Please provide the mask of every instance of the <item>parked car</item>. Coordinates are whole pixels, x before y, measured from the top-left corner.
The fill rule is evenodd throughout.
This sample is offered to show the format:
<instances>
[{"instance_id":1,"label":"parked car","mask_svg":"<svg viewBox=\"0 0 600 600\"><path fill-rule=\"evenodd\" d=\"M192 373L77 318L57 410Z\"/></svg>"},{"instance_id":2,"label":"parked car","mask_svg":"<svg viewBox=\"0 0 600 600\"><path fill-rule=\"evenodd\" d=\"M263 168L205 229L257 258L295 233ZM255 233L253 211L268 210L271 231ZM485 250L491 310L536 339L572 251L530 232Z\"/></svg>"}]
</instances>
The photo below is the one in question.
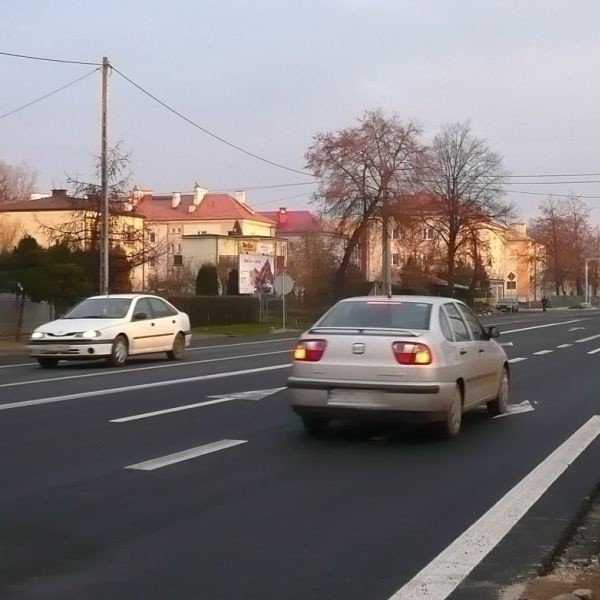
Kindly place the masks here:
<instances>
[{"instance_id":1,"label":"parked car","mask_svg":"<svg viewBox=\"0 0 600 600\"><path fill-rule=\"evenodd\" d=\"M501 300L496 303L496 308L502 312L519 312L519 302L516 300Z\"/></svg>"},{"instance_id":2,"label":"parked car","mask_svg":"<svg viewBox=\"0 0 600 600\"><path fill-rule=\"evenodd\" d=\"M292 371L287 383L292 392L292 408L301 417L306 428L312 434L322 434L332 420L376 418L406 421L422 420L438 422L442 433L448 438L460 433L463 412L482 404L487 404L488 412L494 416L505 412L509 397L509 365L504 349L495 341L500 332L494 326L484 329L472 311L462 302L449 298L404 296L380 297L369 296L346 299L336 304L312 327L301 336L293 351Z\"/></svg>"},{"instance_id":3,"label":"parked car","mask_svg":"<svg viewBox=\"0 0 600 600\"><path fill-rule=\"evenodd\" d=\"M181 360L191 340L190 321L188 315L180 311L164 299L152 295L126 294L97 296L84 300L59 318L37 328L32 332L28 347L29 354L44 368L55 368L60 360L86 360L104 358L109 365L117 367L125 364L129 356L165 352L170 360Z\"/></svg>"}]
</instances>

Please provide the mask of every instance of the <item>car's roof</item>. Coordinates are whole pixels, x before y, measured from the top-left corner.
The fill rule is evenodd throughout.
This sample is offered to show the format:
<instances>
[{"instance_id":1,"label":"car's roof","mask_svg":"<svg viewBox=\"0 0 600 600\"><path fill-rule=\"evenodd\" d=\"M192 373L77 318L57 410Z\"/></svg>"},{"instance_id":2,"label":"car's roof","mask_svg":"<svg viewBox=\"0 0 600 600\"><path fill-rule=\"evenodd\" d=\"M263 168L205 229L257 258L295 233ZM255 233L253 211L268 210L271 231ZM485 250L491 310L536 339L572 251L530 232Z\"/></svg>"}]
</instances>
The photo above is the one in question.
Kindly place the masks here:
<instances>
[{"instance_id":1,"label":"car's roof","mask_svg":"<svg viewBox=\"0 0 600 600\"><path fill-rule=\"evenodd\" d=\"M346 298L341 302L366 301L371 301L382 302L386 301L391 302L404 302L427 303L434 305L438 305L450 302L457 301L457 300L449 297L429 296L405 295L394 295L390 296L378 295L374 295L370 296L363 296Z\"/></svg>"},{"instance_id":2,"label":"car's roof","mask_svg":"<svg viewBox=\"0 0 600 600\"><path fill-rule=\"evenodd\" d=\"M87 299L115 298L113 299L135 299L141 297L155 297L150 294L133 293L131 294L117 294L99 295L91 296Z\"/></svg>"}]
</instances>

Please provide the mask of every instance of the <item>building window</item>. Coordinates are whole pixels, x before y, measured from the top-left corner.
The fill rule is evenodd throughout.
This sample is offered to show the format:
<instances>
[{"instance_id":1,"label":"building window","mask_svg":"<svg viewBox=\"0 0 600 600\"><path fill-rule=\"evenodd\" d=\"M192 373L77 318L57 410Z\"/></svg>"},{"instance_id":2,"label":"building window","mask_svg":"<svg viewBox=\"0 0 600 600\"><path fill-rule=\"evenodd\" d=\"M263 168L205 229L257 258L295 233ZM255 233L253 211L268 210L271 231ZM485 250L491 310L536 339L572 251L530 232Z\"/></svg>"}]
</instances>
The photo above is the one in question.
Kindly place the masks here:
<instances>
[{"instance_id":1,"label":"building window","mask_svg":"<svg viewBox=\"0 0 600 600\"><path fill-rule=\"evenodd\" d=\"M399 266L400 264L400 255L397 253L393 253L392 256L392 266Z\"/></svg>"},{"instance_id":2,"label":"building window","mask_svg":"<svg viewBox=\"0 0 600 600\"><path fill-rule=\"evenodd\" d=\"M171 243L169 243L168 246L168 252L169 254L173 254L174 252L174 245Z\"/></svg>"},{"instance_id":3,"label":"building window","mask_svg":"<svg viewBox=\"0 0 600 600\"><path fill-rule=\"evenodd\" d=\"M183 264L183 258L181 254L175 254L174 257L173 265L176 266L182 266Z\"/></svg>"},{"instance_id":4,"label":"building window","mask_svg":"<svg viewBox=\"0 0 600 600\"><path fill-rule=\"evenodd\" d=\"M391 231L391 239L396 240L400 239L400 230L398 227L394 227Z\"/></svg>"},{"instance_id":5,"label":"building window","mask_svg":"<svg viewBox=\"0 0 600 600\"><path fill-rule=\"evenodd\" d=\"M155 232L149 232L149 242L151 243L155 243L156 241L156 236Z\"/></svg>"},{"instance_id":6,"label":"building window","mask_svg":"<svg viewBox=\"0 0 600 600\"><path fill-rule=\"evenodd\" d=\"M431 240L435 239L436 235L436 231L434 228L428 227L424 229L424 240Z\"/></svg>"},{"instance_id":7,"label":"building window","mask_svg":"<svg viewBox=\"0 0 600 600\"><path fill-rule=\"evenodd\" d=\"M509 290L516 290L516 281L510 281L506 283L506 289Z\"/></svg>"},{"instance_id":8,"label":"building window","mask_svg":"<svg viewBox=\"0 0 600 600\"><path fill-rule=\"evenodd\" d=\"M177 243L179 244L175 244L175 248L174 250L175 254L179 254L179 256L182 252L182 249L181 244Z\"/></svg>"}]
</instances>

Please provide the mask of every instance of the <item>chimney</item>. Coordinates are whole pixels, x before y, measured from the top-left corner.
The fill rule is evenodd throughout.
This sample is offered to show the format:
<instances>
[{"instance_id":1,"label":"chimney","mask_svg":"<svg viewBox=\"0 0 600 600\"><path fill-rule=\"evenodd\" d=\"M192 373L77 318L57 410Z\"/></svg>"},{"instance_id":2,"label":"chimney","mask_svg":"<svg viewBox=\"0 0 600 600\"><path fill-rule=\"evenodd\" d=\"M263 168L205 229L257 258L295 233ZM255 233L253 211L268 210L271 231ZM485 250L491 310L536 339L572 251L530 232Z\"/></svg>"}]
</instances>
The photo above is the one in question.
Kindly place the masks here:
<instances>
[{"instance_id":1,"label":"chimney","mask_svg":"<svg viewBox=\"0 0 600 600\"><path fill-rule=\"evenodd\" d=\"M66 198L67 196L67 190L65 189L52 189L52 198Z\"/></svg>"},{"instance_id":2,"label":"chimney","mask_svg":"<svg viewBox=\"0 0 600 600\"><path fill-rule=\"evenodd\" d=\"M143 199L144 193L137 185L135 185L132 191L132 202L134 206L136 205Z\"/></svg>"},{"instance_id":3,"label":"chimney","mask_svg":"<svg viewBox=\"0 0 600 600\"><path fill-rule=\"evenodd\" d=\"M278 213L278 218L277 220L279 224L283 224L287 222L287 211L286 207L280 207Z\"/></svg>"},{"instance_id":4,"label":"chimney","mask_svg":"<svg viewBox=\"0 0 600 600\"><path fill-rule=\"evenodd\" d=\"M246 203L245 191L243 190L236 190L235 193L235 198L239 203L244 204Z\"/></svg>"},{"instance_id":5,"label":"chimney","mask_svg":"<svg viewBox=\"0 0 600 600\"><path fill-rule=\"evenodd\" d=\"M172 208L175 209L180 205L181 201L181 196L180 192L172 192Z\"/></svg>"},{"instance_id":6,"label":"chimney","mask_svg":"<svg viewBox=\"0 0 600 600\"><path fill-rule=\"evenodd\" d=\"M200 187L197 181L194 186L193 195L193 205L198 206L206 195L208 191L204 188Z\"/></svg>"}]
</instances>

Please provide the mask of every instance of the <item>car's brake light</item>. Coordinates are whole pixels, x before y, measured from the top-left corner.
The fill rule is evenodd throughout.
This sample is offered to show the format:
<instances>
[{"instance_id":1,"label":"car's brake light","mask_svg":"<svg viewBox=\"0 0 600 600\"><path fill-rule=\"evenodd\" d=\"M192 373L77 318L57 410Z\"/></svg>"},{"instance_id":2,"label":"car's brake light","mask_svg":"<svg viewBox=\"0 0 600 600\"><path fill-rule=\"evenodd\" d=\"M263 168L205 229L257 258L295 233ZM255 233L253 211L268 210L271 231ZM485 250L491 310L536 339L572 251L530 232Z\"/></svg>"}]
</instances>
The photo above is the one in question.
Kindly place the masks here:
<instances>
[{"instance_id":1,"label":"car's brake light","mask_svg":"<svg viewBox=\"0 0 600 600\"><path fill-rule=\"evenodd\" d=\"M298 342L293 351L293 359L299 361L318 362L322 357L327 344L325 340L303 340Z\"/></svg>"},{"instance_id":2,"label":"car's brake light","mask_svg":"<svg viewBox=\"0 0 600 600\"><path fill-rule=\"evenodd\" d=\"M432 363L432 356L429 348L425 344L410 342L394 342L392 346L393 352L398 363L404 365L428 365Z\"/></svg>"}]
</instances>

